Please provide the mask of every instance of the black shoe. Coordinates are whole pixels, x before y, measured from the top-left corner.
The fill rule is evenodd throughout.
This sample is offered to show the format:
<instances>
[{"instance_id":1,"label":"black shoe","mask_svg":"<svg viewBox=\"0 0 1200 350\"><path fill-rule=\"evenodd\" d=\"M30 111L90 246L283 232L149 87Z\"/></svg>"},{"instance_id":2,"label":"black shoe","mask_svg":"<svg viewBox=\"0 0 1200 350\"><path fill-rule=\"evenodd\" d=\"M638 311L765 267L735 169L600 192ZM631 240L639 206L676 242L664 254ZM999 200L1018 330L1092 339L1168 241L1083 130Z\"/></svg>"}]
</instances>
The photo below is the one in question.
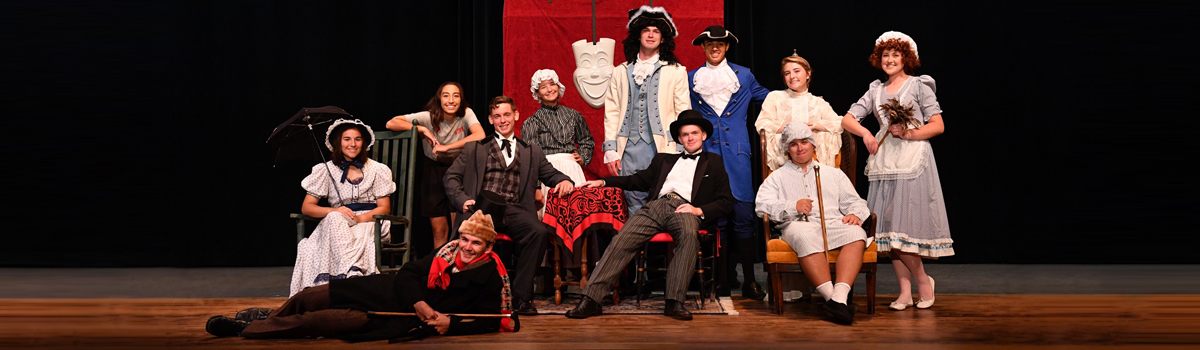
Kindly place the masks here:
<instances>
[{"instance_id":1,"label":"black shoe","mask_svg":"<svg viewBox=\"0 0 1200 350\"><path fill-rule=\"evenodd\" d=\"M244 321L237 320L223 316L218 315L210 318L206 324L206 331L212 335L219 337L239 336L244 329L249 323Z\"/></svg>"},{"instance_id":2,"label":"black shoe","mask_svg":"<svg viewBox=\"0 0 1200 350\"><path fill-rule=\"evenodd\" d=\"M852 325L856 311L856 307L831 300L827 300L822 306L831 315L834 322L843 325Z\"/></svg>"},{"instance_id":3,"label":"black shoe","mask_svg":"<svg viewBox=\"0 0 1200 350\"><path fill-rule=\"evenodd\" d=\"M583 319L588 317L602 314L602 306L594 300L587 296L582 296L581 301L575 308L566 313L566 318Z\"/></svg>"},{"instance_id":4,"label":"black shoe","mask_svg":"<svg viewBox=\"0 0 1200 350\"><path fill-rule=\"evenodd\" d=\"M679 320L689 321L693 319L692 314L686 308L683 303L672 299L667 299L664 312L664 315Z\"/></svg>"},{"instance_id":5,"label":"black shoe","mask_svg":"<svg viewBox=\"0 0 1200 350\"><path fill-rule=\"evenodd\" d=\"M538 310L533 306L532 302L528 301L523 301L518 304L516 313L523 316L533 316L538 314Z\"/></svg>"},{"instance_id":6,"label":"black shoe","mask_svg":"<svg viewBox=\"0 0 1200 350\"><path fill-rule=\"evenodd\" d=\"M268 308L249 308L240 311L236 313L234 319L239 321L252 322L252 321L266 319L267 317L273 310Z\"/></svg>"},{"instance_id":7,"label":"black shoe","mask_svg":"<svg viewBox=\"0 0 1200 350\"><path fill-rule=\"evenodd\" d=\"M749 299L754 300L762 300L765 298L766 294L762 289L760 285L756 282L750 282L742 285L742 296Z\"/></svg>"}]
</instances>

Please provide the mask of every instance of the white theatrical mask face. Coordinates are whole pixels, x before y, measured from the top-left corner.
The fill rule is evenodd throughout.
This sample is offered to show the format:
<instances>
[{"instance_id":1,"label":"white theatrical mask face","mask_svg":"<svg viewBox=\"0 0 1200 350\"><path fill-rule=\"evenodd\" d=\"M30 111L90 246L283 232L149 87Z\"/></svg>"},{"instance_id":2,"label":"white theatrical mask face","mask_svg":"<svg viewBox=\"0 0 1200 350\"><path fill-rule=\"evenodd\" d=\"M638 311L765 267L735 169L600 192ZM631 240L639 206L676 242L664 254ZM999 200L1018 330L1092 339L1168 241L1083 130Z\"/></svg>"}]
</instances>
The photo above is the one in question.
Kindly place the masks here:
<instances>
[{"instance_id":1,"label":"white theatrical mask face","mask_svg":"<svg viewBox=\"0 0 1200 350\"><path fill-rule=\"evenodd\" d=\"M584 101L593 108L602 108L604 103L604 96L607 91L614 67L613 62L615 47L615 40L608 38L600 38L596 44L590 43L585 40L576 41L572 46L577 67L573 74L575 85Z\"/></svg>"}]
</instances>

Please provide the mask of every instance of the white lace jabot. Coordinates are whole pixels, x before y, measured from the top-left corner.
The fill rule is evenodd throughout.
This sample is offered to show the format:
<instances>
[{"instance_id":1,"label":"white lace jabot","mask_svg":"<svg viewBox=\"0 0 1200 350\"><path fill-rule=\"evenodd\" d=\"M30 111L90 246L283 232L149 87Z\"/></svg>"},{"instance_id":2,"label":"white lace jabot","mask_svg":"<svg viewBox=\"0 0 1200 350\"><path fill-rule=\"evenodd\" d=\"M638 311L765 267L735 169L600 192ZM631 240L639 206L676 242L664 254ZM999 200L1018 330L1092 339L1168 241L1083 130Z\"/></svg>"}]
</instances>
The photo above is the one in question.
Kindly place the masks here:
<instances>
[{"instance_id":1,"label":"white lace jabot","mask_svg":"<svg viewBox=\"0 0 1200 350\"><path fill-rule=\"evenodd\" d=\"M644 84L647 77L653 73L655 63L659 62L659 54L656 54L646 60L642 60L638 57L634 66L633 75L635 82L639 85Z\"/></svg>"},{"instance_id":2,"label":"white lace jabot","mask_svg":"<svg viewBox=\"0 0 1200 350\"><path fill-rule=\"evenodd\" d=\"M698 69L694 76L694 80L695 86L692 90L703 96L710 96L725 92L730 94L735 93L741 88L736 75L726 60L723 60L719 65L714 66L709 63Z\"/></svg>"}]
</instances>

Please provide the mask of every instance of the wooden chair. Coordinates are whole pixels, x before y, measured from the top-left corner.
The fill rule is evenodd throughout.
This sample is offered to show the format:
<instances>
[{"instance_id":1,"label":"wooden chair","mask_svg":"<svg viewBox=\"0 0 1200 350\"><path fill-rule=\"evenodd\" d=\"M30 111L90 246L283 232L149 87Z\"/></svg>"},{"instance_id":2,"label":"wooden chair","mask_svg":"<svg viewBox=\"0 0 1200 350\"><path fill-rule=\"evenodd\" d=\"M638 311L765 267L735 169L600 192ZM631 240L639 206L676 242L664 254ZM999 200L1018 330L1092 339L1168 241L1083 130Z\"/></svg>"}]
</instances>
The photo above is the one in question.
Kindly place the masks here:
<instances>
[{"instance_id":1,"label":"wooden chair","mask_svg":"<svg viewBox=\"0 0 1200 350\"><path fill-rule=\"evenodd\" d=\"M402 132L386 131L375 131L375 144L372 148L370 158L389 167L396 183L396 190L391 196L391 214L374 215L375 223L374 235L376 250L376 259L380 273L393 273L399 270L399 266L411 260L410 246L412 230L413 212L414 169L419 145L417 133L411 130ZM290 217L296 220L297 242L307 236L306 222L321 220L293 212ZM381 237L384 221L391 221L391 238L389 242L382 242ZM396 255L400 255L400 264L396 263ZM383 265L386 257L388 264ZM403 227L398 230L398 225ZM404 238L398 241L398 237Z\"/></svg>"},{"instance_id":2,"label":"wooden chair","mask_svg":"<svg viewBox=\"0 0 1200 350\"><path fill-rule=\"evenodd\" d=\"M715 281L716 255L719 237L719 230L714 230L712 235L708 230L701 230L697 233L701 248L698 252L695 275L699 290L700 307L703 309L708 298L716 300ZM639 307L644 287L648 280L646 274L651 272L668 273L667 264L670 254L665 254L662 265L650 270L647 265L647 250L651 243L673 243L673 238L666 232L657 234L644 244L638 255L636 263L637 271L635 283L637 287L636 303ZM708 255L704 254L707 249Z\"/></svg>"},{"instance_id":3,"label":"wooden chair","mask_svg":"<svg viewBox=\"0 0 1200 350\"><path fill-rule=\"evenodd\" d=\"M768 217L763 215L764 238L767 246L767 263L763 265L768 274L768 299L777 314L783 314L781 277L783 273L792 273L803 274L800 268L799 259L789 244L777 238L779 234L774 228ZM877 245L873 242L865 248L862 267L859 272L866 275L866 293L868 305L868 314L874 314L876 305ZM857 140L848 132L842 131L842 145L833 163L848 176L852 184L856 184ZM775 145L767 145L765 138L760 142L763 180L771 173L766 162L766 146L778 147ZM877 217L873 212L870 217L863 220L863 227L868 237L874 237ZM836 273L835 263L840 249L834 249L827 254L830 264L831 277ZM853 291L851 291L848 302L853 302Z\"/></svg>"}]
</instances>

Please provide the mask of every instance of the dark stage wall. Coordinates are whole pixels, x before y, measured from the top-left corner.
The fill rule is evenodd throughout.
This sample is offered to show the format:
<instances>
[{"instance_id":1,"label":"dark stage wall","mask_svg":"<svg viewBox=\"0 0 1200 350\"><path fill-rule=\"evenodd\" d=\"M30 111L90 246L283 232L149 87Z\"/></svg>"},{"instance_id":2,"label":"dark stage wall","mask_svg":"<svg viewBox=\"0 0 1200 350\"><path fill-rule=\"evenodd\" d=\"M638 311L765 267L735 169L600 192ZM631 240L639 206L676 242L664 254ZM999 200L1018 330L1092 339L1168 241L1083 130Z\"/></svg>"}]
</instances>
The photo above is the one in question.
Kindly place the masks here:
<instances>
[{"instance_id":1,"label":"dark stage wall","mask_svg":"<svg viewBox=\"0 0 1200 350\"><path fill-rule=\"evenodd\" d=\"M9 173L15 175L0 266L261 266L292 264L295 254L294 227L286 214L298 211L304 193L298 183L312 164L282 164L274 168L264 142L273 127L303 107L338 105L380 130L390 116L418 111L444 80L465 84L467 100L481 114L488 98L502 93L528 99L528 90L502 91L502 2L461 0L430 2L173 2L115 6L107 3L60 6L37 3L5 5L32 13L4 24L16 34L7 81L12 119ZM866 61L876 37L886 30L901 30L917 40L923 65L916 73L935 77L947 131L933 141L957 254L941 263L1184 263L1186 239L1174 241L1172 232L1191 233L1183 221L1196 206L1185 199L1197 194L1185 168L1197 159L1187 142L1196 69L1179 64L1195 60L1169 49L1190 41L1194 27L1167 6L1083 7L1074 2L924 3L732 1L725 4L725 24L743 41L728 54L731 61L750 67L769 90L783 89L778 61L795 49L814 65L812 90L843 114L873 80L885 78ZM50 149L50 164L25 151L32 144ZM677 50L700 50L688 42L698 33L681 33ZM866 194L866 180L860 173L859 193ZM429 223L419 219L418 232Z\"/></svg>"}]
</instances>

